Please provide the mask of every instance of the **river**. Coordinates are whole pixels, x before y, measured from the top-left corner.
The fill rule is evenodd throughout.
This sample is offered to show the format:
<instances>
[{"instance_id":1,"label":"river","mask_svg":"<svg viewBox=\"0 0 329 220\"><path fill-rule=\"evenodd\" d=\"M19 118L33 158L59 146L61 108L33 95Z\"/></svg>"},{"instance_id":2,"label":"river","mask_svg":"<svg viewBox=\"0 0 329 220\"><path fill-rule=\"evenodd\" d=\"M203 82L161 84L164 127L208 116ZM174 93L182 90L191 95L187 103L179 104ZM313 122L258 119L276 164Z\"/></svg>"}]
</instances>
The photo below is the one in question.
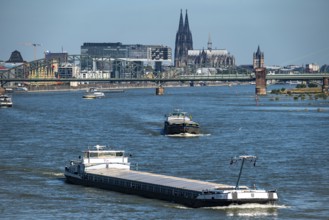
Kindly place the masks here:
<instances>
[{"instance_id":1,"label":"river","mask_svg":"<svg viewBox=\"0 0 329 220\"><path fill-rule=\"evenodd\" d=\"M30 92L13 94L14 107L0 110L0 219L7 219L160 219L329 219L329 168L328 164L329 152L328 136L329 130L329 100L309 98L294 100L291 96L279 95L268 95L255 98L254 85L236 86L165 88L165 96L155 96L155 89L129 89L122 93L107 93L105 98L93 100L82 99L83 91L67 92ZM234 185L239 171L239 165L230 165L231 157L246 154L256 155L258 159L256 166L247 163L239 184L251 186L255 183L258 188L277 189L280 200L277 205L247 205L241 206L192 209L176 204L87 187L68 184L64 180L63 171L69 160L78 158L82 150L97 144L107 145L124 150L132 155L131 162L138 163L138 170ZM202 136L188 138L168 137L161 134L165 115L177 107L190 113L195 121L199 122L202 130ZM270 87L268 89L284 87Z\"/></svg>"}]
</instances>

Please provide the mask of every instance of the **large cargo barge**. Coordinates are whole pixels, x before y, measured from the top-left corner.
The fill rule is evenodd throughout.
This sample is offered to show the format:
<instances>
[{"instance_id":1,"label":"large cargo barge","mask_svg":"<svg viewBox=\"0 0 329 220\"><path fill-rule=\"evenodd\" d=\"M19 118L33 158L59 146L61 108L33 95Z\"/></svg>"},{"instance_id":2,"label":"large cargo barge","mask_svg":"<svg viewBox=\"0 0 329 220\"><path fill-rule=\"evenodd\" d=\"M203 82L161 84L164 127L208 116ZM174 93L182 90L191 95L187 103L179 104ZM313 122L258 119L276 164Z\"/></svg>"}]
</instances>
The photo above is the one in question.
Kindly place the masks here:
<instances>
[{"instance_id":1,"label":"large cargo barge","mask_svg":"<svg viewBox=\"0 0 329 220\"><path fill-rule=\"evenodd\" d=\"M245 186L234 186L176 177L156 174L152 173L139 171L130 169L130 163L127 156L125 156L124 151L106 150L101 146L97 145L95 150L89 150L85 151L83 157L75 161L71 161L69 166L65 167L64 175L69 183L95 187L125 193L137 195L149 198L164 200L181 204L186 206L195 208L202 207L225 206L232 204L258 203L261 204L274 203L279 199L275 190L270 191L255 189L251 189ZM251 156L242 156L242 160L248 159Z\"/></svg>"}]
</instances>

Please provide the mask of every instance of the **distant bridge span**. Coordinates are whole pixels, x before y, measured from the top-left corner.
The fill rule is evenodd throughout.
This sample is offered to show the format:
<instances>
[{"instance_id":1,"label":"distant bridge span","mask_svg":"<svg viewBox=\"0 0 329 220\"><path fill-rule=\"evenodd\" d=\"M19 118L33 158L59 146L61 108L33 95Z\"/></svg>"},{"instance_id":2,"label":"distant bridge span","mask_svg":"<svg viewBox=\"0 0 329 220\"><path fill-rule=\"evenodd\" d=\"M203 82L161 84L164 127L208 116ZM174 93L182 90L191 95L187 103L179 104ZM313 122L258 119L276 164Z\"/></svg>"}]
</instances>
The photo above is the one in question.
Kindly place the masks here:
<instances>
[{"instance_id":1,"label":"distant bridge span","mask_svg":"<svg viewBox=\"0 0 329 220\"><path fill-rule=\"evenodd\" d=\"M157 83L174 82L181 81L179 82L202 81L242 81L246 82L251 81L255 81L255 76L252 74L218 74L214 76L185 75L168 78L106 78L53 78L0 78L1 81L12 82L153 82ZM284 74L270 75L266 75L266 80L318 80L322 80L326 77L329 77L329 73L306 74L302 73L300 74L288 75Z\"/></svg>"},{"instance_id":2,"label":"distant bridge span","mask_svg":"<svg viewBox=\"0 0 329 220\"><path fill-rule=\"evenodd\" d=\"M175 69L171 69L170 72L166 72L157 74L156 77L145 77L145 70L143 65L144 64L135 60L123 59L115 59L108 57L95 57L79 55L69 55L65 61L53 59L51 60L42 59L23 64L0 72L0 79L1 87L8 82L153 82L159 85L169 82L218 81L239 81L243 82L254 81L258 84L260 74L262 79L262 83L266 85L266 80L290 80L294 81L299 80L323 80L323 84L328 83L329 73L319 73L279 74L272 75L268 74L263 70L263 74L253 73L249 71L238 72L236 69L228 70L225 74L205 75L196 74L191 73L187 74L180 72L175 72ZM62 66L78 67L80 73L79 77L61 78L56 77L56 75ZM87 72L95 75L82 74L81 67L82 63L89 68ZM101 73L107 73L105 76Z\"/></svg>"}]
</instances>

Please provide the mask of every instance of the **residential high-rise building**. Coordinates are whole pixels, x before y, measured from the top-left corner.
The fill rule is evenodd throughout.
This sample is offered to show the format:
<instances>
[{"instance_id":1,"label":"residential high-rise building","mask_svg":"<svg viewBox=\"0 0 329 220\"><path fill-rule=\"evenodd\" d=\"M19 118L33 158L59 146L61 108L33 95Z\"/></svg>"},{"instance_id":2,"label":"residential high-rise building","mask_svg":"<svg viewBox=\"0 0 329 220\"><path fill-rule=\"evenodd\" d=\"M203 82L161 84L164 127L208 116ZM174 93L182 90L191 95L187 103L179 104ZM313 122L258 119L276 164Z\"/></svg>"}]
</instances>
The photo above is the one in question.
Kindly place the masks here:
<instances>
[{"instance_id":1,"label":"residential high-rise building","mask_svg":"<svg viewBox=\"0 0 329 220\"><path fill-rule=\"evenodd\" d=\"M187 10L186 11L185 17L185 21L183 21L183 16L182 11L181 9L179 24L178 30L176 34L174 62L174 66L177 67L183 67L187 66L188 54L188 50L192 50L193 48L193 44L192 35L190 30L189 25Z\"/></svg>"}]
</instances>

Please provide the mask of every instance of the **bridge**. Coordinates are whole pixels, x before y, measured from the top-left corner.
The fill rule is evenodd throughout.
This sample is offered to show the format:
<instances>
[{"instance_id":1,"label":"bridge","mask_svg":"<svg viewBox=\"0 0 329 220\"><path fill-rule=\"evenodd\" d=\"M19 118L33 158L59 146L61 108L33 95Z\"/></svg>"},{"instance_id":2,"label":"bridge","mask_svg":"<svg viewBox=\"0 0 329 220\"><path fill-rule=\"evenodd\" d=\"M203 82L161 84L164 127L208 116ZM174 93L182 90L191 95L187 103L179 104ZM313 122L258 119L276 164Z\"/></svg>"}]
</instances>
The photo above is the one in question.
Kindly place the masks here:
<instances>
[{"instance_id":1,"label":"bridge","mask_svg":"<svg viewBox=\"0 0 329 220\"><path fill-rule=\"evenodd\" d=\"M266 80L277 80L292 81L301 80L303 81L318 80L323 80L323 91L328 92L328 85L329 73L319 73L279 74L271 75L266 73L264 68L257 69L253 72L246 70L240 71L233 69L227 71L221 74L203 75L197 74L192 69L186 68L186 70L170 68L163 72L159 73L152 77L147 76L145 66L137 60L125 59L115 59L108 57L95 57L79 55L68 55L67 60L53 59L49 60L45 59L36 60L31 62L21 64L0 72L0 79L1 87L10 82L52 82L56 83L79 82L153 82L161 88L166 82L190 82L201 81L205 82L212 81L236 81L245 82L256 81L256 94L266 94Z\"/></svg>"}]
</instances>

